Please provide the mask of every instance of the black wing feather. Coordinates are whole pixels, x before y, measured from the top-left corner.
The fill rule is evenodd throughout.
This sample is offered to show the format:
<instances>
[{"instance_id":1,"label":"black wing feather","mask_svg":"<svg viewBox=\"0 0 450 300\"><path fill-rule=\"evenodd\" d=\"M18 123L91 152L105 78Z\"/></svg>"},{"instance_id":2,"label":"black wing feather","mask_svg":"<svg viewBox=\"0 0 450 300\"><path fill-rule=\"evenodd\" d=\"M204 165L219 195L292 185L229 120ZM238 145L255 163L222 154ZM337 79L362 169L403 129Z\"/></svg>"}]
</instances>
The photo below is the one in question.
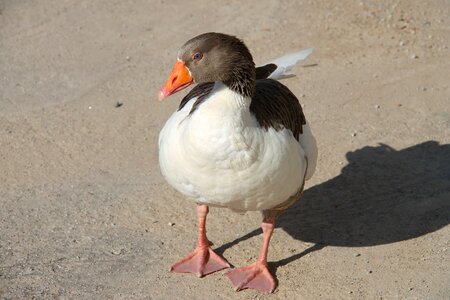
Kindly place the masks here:
<instances>
[{"instance_id":1,"label":"black wing feather","mask_svg":"<svg viewBox=\"0 0 450 300\"><path fill-rule=\"evenodd\" d=\"M300 104L295 95L285 86L279 82L271 79L256 80L256 90L250 106L250 110L255 116L261 127L267 129L271 127L277 130L285 128L289 129L297 140L299 140L299 135L303 133L302 126L306 124L306 120Z\"/></svg>"},{"instance_id":2,"label":"black wing feather","mask_svg":"<svg viewBox=\"0 0 450 300\"><path fill-rule=\"evenodd\" d=\"M193 105L191 110L189 114L193 113L198 106L199 105L203 102L204 98L211 92L214 86L214 82L208 82L204 83L201 83L197 85L184 97L180 103L178 110L181 110L192 98L197 97L199 98L196 101Z\"/></svg>"},{"instance_id":3,"label":"black wing feather","mask_svg":"<svg viewBox=\"0 0 450 300\"><path fill-rule=\"evenodd\" d=\"M277 69L277 65L272 63L259 67L257 67L255 71L256 73L256 79L265 79L269 77L271 73Z\"/></svg>"}]
</instances>

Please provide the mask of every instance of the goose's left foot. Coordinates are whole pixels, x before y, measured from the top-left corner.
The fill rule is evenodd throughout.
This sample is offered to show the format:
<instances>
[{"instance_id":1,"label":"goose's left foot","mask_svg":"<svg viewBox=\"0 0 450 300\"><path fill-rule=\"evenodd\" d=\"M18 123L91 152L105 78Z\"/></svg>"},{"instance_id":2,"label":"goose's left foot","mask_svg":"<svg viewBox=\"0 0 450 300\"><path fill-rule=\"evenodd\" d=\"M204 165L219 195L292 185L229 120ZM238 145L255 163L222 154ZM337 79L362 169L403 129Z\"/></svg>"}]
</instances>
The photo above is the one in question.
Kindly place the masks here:
<instances>
[{"instance_id":1,"label":"goose's left foot","mask_svg":"<svg viewBox=\"0 0 450 300\"><path fill-rule=\"evenodd\" d=\"M267 255L269 243L274 229L275 218L264 218L261 226L263 230L263 245L261 253L256 263L249 266L244 267L232 270L226 273L226 275L231 281L236 291L239 291L248 288L254 289L263 292L272 293L275 289L276 283L273 277L267 267Z\"/></svg>"},{"instance_id":2,"label":"goose's left foot","mask_svg":"<svg viewBox=\"0 0 450 300\"><path fill-rule=\"evenodd\" d=\"M248 288L258 290L258 291L270 293L273 292L276 286L275 280L268 270L266 265L260 262L257 262L252 265L232 270L231 270L225 274L231 281L235 290L238 291Z\"/></svg>"}]
</instances>

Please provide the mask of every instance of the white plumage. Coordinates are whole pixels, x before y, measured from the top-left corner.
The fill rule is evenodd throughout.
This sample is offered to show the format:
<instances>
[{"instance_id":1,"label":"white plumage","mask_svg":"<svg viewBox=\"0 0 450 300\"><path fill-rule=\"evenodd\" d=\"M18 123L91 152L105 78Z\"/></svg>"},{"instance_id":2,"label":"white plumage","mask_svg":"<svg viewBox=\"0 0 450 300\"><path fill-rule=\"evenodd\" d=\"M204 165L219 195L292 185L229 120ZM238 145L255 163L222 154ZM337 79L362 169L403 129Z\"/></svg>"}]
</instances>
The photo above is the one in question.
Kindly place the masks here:
<instances>
[{"instance_id":1,"label":"white plumage","mask_svg":"<svg viewBox=\"0 0 450 300\"><path fill-rule=\"evenodd\" d=\"M294 76L293 74L289 73L295 65L301 61L306 59L312 52L314 48L307 48L309 49L304 49L300 51L285 55L279 58L273 60L269 62L277 65L277 69L271 73L268 78L277 80L282 78Z\"/></svg>"}]
</instances>

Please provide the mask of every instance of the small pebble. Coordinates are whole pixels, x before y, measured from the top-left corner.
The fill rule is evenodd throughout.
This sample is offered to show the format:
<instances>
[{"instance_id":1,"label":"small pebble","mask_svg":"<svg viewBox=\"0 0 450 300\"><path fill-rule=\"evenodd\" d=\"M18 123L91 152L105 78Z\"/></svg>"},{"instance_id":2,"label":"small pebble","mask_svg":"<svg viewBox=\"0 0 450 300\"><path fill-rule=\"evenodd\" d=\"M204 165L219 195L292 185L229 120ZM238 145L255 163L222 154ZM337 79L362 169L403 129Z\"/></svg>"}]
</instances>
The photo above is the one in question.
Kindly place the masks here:
<instances>
[{"instance_id":1,"label":"small pebble","mask_svg":"<svg viewBox=\"0 0 450 300\"><path fill-rule=\"evenodd\" d=\"M126 60L129 61L130 61L131 57L130 56L126 56Z\"/></svg>"},{"instance_id":2,"label":"small pebble","mask_svg":"<svg viewBox=\"0 0 450 300\"><path fill-rule=\"evenodd\" d=\"M413 54L409 57L412 59L418 59L419 58L418 55L414 54Z\"/></svg>"},{"instance_id":3,"label":"small pebble","mask_svg":"<svg viewBox=\"0 0 450 300\"><path fill-rule=\"evenodd\" d=\"M92 106L89 106L88 109L91 110L92 108Z\"/></svg>"},{"instance_id":4,"label":"small pebble","mask_svg":"<svg viewBox=\"0 0 450 300\"><path fill-rule=\"evenodd\" d=\"M168 225L170 226L174 226L175 224L176 223L169 222Z\"/></svg>"},{"instance_id":5,"label":"small pebble","mask_svg":"<svg viewBox=\"0 0 450 300\"><path fill-rule=\"evenodd\" d=\"M354 257L358 257L362 255L360 253L356 253L355 252Z\"/></svg>"},{"instance_id":6,"label":"small pebble","mask_svg":"<svg viewBox=\"0 0 450 300\"><path fill-rule=\"evenodd\" d=\"M350 135L353 137L355 137L357 134L358 133L354 132Z\"/></svg>"},{"instance_id":7,"label":"small pebble","mask_svg":"<svg viewBox=\"0 0 450 300\"><path fill-rule=\"evenodd\" d=\"M412 291L413 289L413 287L409 287L409 291Z\"/></svg>"},{"instance_id":8,"label":"small pebble","mask_svg":"<svg viewBox=\"0 0 450 300\"><path fill-rule=\"evenodd\" d=\"M404 46L406 43L404 41L400 41L399 45L402 46Z\"/></svg>"},{"instance_id":9,"label":"small pebble","mask_svg":"<svg viewBox=\"0 0 450 300\"><path fill-rule=\"evenodd\" d=\"M111 254L116 255L121 255L125 253L125 250L123 249L118 249L111 251Z\"/></svg>"},{"instance_id":10,"label":"small pebble","mask_svg":"<svg viewBox=\"0 0 450 300\"><path fill-rule=\"evenodd\" d=\"M380 107L381 106L377 104L375 105L374 106L375 109L379 109Z\"/></svg>"},{"instance_id":11,"label":"small pebble","mask_svg":"<svg viewBox=\"0 0 450 300\"><path fill-rule=\"evenodd\" d=\"M367 274L372 274L374 272L372 270L368 270Z\"/></svg>"}]
</instances>

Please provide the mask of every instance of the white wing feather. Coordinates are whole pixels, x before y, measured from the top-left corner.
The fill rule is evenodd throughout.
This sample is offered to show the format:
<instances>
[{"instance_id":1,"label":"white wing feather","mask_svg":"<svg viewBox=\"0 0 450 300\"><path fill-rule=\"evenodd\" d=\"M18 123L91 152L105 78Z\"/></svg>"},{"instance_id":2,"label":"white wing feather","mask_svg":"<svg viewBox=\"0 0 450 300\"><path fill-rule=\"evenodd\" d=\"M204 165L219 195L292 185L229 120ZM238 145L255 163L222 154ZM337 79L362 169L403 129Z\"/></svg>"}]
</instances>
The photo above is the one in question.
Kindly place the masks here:
<instances>
[{"instance_id":1,"label":"white wing feather","mask_svg":"<svg viewBox=\"0 0 450 300\"><path fill-rule=\"evenodd\" d=\"M306 59L312 52L314 48L308 48L297 52L286 55L276 59L269 62L277 65L277 69L270 74L268 78L273 79L281 79L287 77L293 76L293 74L289 73L294 66L299 62Z\"/></svg>"}]
</instances>

